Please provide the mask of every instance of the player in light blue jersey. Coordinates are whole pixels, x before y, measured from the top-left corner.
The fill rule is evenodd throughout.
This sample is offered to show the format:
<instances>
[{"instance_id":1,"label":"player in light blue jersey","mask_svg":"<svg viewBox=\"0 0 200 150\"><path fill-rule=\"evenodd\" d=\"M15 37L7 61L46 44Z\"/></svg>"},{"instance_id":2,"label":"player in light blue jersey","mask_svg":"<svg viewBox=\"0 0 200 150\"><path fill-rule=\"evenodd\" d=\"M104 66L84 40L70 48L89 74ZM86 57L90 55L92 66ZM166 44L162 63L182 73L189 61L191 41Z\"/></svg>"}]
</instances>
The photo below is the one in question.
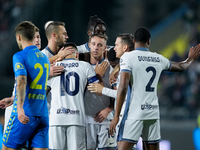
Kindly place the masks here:
<instances>
[{"instance_id":1,"label":"player in light blue jersey","mask_svg":"<svg viewBox=\"0 0 200 150\"><path fill-rule=\"evenodd\" d=\"M120 126L117 140L118 140L117 147L118 145L118 150L131 150L134 144L137 143L141 135L143 140L145 150L159 150L159 143L161 139L160 130L160 126L159 109L157 93L157 86L160 75L163 70L176 71L182 71L188 68L193 61L199 57L200 53L200 44L195 47L196 48L191 48L187 59L181 63L171 62L163 56L149 51L150 41L150 32L146 28L142 27L135 31L134 37L135 49L134 51L123 54L120 60L120 69L121 71L120 82L117 93L117 102L114 117L110 125L109 131L111 135L112 135L119 120L119 117L122 105L127 94L127 100L128 106L126 106L124 115ZM128 84L131 88L131 94L127 93Z\"/></svg>"},{"instance_id":2,"label":"player in light blue jersey","mask_svg":"<svg viewBox=\"0 0 200 150\"><path fill-rule=\"evenodd\" d=\"M13 57L13 69L15 74L16 80L16 93L14 98L13 109L12 113L5 131L3 138L3 150L14 149L19 149L25 145L28 139L30 147L37 149L48 149L48 131L49 123L46 96L47 80L49 76L50 64L48 59L33 43L33 41L36 29L35 25L27 21L23 21L15 28L16 40L19 47L22 51L16 53Z\"/></svg>"}]
</instances>

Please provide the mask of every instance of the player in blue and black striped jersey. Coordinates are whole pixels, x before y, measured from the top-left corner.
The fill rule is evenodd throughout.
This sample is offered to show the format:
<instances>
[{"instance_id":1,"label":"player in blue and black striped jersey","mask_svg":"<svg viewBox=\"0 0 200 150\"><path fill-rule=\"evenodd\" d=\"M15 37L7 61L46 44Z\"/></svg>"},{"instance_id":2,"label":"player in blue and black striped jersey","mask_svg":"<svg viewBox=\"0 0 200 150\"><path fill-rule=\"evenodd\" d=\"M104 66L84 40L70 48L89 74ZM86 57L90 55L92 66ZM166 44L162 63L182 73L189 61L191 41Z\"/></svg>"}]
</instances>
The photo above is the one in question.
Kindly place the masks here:
<instances>
[{"instance_id":1,"label":"player in blue and black striped jersey","mask_svg":"<svg viewBox=\"0 0 200 150\"><path fill-rule=\"evenodd\" d=\"M16 53L13 57L13 67L17 83L15 88L16 88L15 98L14 96L13 110L4 134L3 139L3 150L14 149L18 149L24 146L27 140L29 141L29 146L35 148L48 149L48 132L49 122L46 97L47 80L49 76L50 65L48 59L33 43L35 32L36 27L32 23L27 21L23 21L15 28L16 40L19 47L22 51Z\"/></svg>"}]
</instances>

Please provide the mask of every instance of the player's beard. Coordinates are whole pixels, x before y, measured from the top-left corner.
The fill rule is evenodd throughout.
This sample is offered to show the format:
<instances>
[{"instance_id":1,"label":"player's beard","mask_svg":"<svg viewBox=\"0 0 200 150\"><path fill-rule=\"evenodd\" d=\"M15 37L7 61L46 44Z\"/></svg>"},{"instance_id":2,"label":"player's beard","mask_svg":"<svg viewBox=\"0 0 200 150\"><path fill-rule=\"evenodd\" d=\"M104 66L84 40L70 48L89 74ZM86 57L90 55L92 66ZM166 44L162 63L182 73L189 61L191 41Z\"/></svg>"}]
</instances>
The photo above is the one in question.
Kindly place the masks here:
<instances>
[{"instance_id":1,"label":"player's beard","mask_svg":"<svg viewBox=\"0 0 200 150\"><path fill-rule=\"evenodd\" d=\"M59 48L59 49L63 47L66 42L67 41L63 42L63 41L59 36L57 40L57 45Z\"/></svg>"}]
</instances>

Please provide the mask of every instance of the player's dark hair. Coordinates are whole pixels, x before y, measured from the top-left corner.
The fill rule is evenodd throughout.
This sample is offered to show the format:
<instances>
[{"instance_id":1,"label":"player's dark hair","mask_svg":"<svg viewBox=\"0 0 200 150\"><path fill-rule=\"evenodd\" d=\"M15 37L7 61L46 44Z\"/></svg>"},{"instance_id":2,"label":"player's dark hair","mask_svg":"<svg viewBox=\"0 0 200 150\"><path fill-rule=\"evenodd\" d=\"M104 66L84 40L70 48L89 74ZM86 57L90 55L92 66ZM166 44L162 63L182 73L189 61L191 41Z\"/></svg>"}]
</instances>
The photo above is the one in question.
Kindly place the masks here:
<instances>
[{"instance_id":1,"label":"player's dark hair","mask_svg":"<svg viewBox=\"0 0 200 150\"><path fill-rule=\"evenodd\" d=\"M59 28L59 26L64 26L65 28L65 23L63 22L55 21L51 21L45 28L45 33L48 40L50 38L52 33L54 33L54 32L58 34Z\"/></svg>"},{"instance_id":2,"label":"player's dark hair","mask_svg":"<svg viewBox=\"0 0 200 150\"><path fill-rule=\"evenodd\" d=\"M96 36L101 38L105 39L106 42L108 40L108 36L104 34L93 34L90 39L91 39Z\"/></svg>"},{"instance_id":3,"label":"player's dark hair","mask_svg":"<svg viewBox=\"0 0 200 150\"><path fill-rule=\"evenodd\" d=\"M105 22L99 18L98 19L97 15L93 16L90 16L90 19L88 23L88 31L93 31L98 24L103 24L106 28L107 31L107 27Z\"/></svg>"},{"instance_id":4,"label":"player's dark hair","mask_svg":"<svg viewBox=\"0 0 200 150\"><path fill-rule=\"evenodd\" d=\"M121 41L127 45L129 50L130 51L134 50L134 45L133 41L134 37L132 34L128 33L122 33L124 34L119 34L117 37L121 38Z\"/></svg>"},{"instance_id":5,"label":"player's dark hair","mask_svg":"<svg viewBox=\"0 0 200 150\"><path fill-rule=\"evenodd\" d=\"M141 27L137 29L134 34L135 42L141 42L146 43L149 39L150 41L151 35L148 29L144 27Z\"/></svg>"},{"instance_id":6,"label":"player's dark hair","mask_svg":"<svg viewBox=\"0 0 200 150\"><path fill-rule=\"evenodd\" d=\"M32 41L34 38L36 30L36 27L32 22L28 21L24 21L22 22L16 26L15 30L15 34L19 34L24 38L29 41Z\"/></svg>"},{"instance_id":7,"label":"player's dark hair","mask_svg":"<svg viewBox=\"0 0 200 150\"><path fill-rule=\"evenodd\" d=\"M107 57L109 61L114 61L118 59L120 59L116 57L116 53L113 46L112 49L111 47L107 53Z\"/></svg>"},{"instance_id":8,"label":"player's dark hair","mask_svg":"<svg viewBox=\"0 0 200 150\"><path fill-rule=\"evenodd\" d=\"M77 47L75 43L71 42L68 42L64 44L64 48L71 46L72 47L76 49L77 49Z\"/></svg>"}]
</instances>

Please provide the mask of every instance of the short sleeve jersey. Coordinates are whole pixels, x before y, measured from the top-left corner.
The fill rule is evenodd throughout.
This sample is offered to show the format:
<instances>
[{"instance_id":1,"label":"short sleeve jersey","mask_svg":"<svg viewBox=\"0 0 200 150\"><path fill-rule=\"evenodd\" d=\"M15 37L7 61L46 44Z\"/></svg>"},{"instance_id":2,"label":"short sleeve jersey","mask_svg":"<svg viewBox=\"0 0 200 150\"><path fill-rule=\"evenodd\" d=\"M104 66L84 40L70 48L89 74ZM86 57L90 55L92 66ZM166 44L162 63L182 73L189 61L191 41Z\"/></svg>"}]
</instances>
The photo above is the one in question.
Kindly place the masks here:
<instances>
[{"instance_id":1,"label":"short sleeve jersey","mask_svg":"<svg viewBox=\"0 0 200 150\"><path fill-rule=\"evenodd\" d=\"M120 60L120 68L121 72L129 72L131 75L131 79L133 83L132 87L131 96L126 95L128 96L126 97L130 97L130 102L129 106L127 119L145 120L152 119L158 119L159 117L159 109L157 93L157 86L160 75L163 70L167 70L169 69L171 65L170 61L161 55L151 52L146 48L142 47L141 47L131 52L127 52L123 54Z\"/></svg>"},{"instance_id":2,"label":"short sleeve jersey","mask_svg":"<svg viewBox=\"0 0 200 150\"><path fill-rule=\"evenodd\" d=\"M48 86L52 87L51 88L52 97L50 113L50 126L57 125L78 125L85 126L85 117L84 96L84 91L86 87L87 83L92 83L98 80L96 76L96 74L94 70L90 64L86 62L80 61L75 60L75 59L70 58L56 63L57 66L62 66L65 68L65 72L61 75L50 79L48 82Z\"/></svg>"},{"instance_id":3,"label":"short sleeve jersey","mask_svg":"<svg viewBox=\"0 0 200 150\"><path fill-rule=\"evenodd\" d=\"M26 48L21 51L14 54L13 59L13 69L15 74L15 78L16 78L21 75L23 75L27 76L27 80L26 91L25 99L23 107L25 112L25 115L30 116L48 116L47 104L46 95L47 81L49 74L50 68L50 64L48 58L42 53L40 51L36 46L27 46ZM13 110L12 114L17 116L17 95L15 94L13 106Z\"/></svg>"}]
</instances>

